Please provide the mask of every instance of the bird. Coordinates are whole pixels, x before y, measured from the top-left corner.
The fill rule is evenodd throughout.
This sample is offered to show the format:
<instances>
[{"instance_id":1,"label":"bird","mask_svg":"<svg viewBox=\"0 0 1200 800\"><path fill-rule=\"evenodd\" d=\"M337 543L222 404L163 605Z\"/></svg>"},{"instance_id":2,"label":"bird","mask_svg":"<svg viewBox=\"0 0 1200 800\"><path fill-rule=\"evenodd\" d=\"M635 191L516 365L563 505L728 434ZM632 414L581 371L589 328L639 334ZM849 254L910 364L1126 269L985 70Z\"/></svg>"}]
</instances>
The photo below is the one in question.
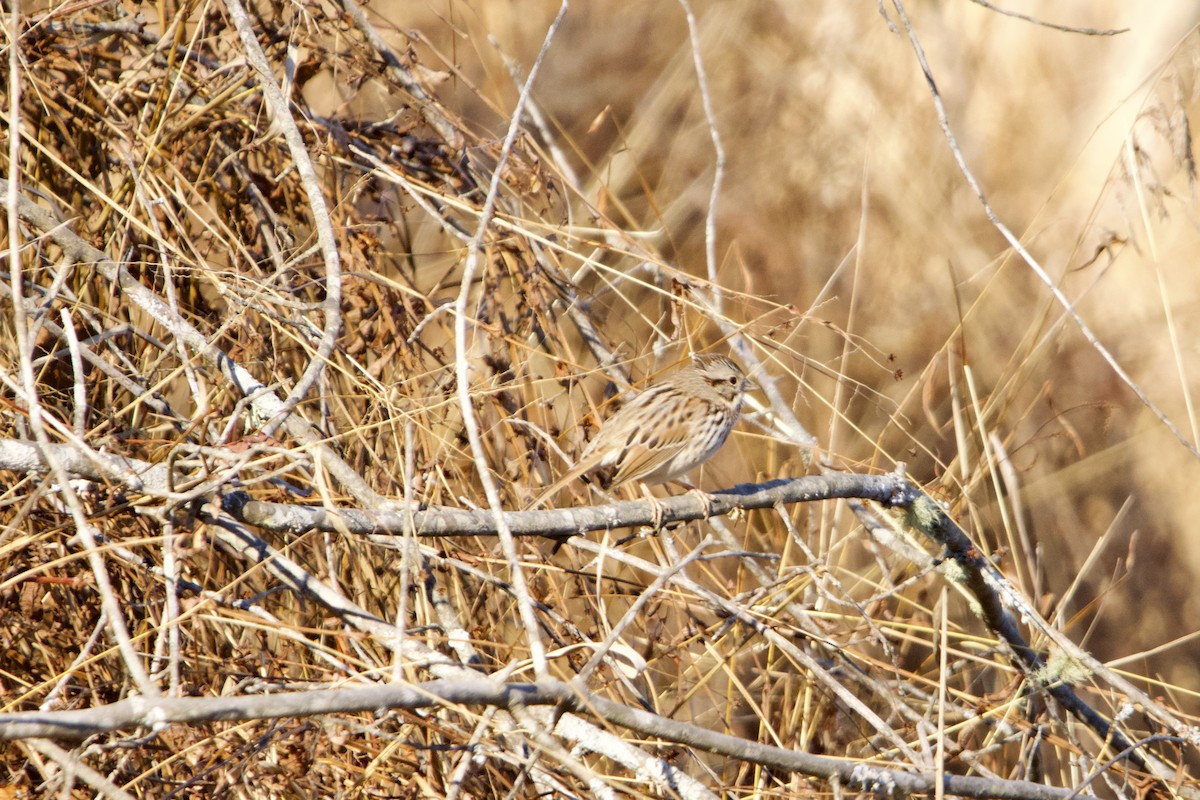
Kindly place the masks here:
<instances>
[{"instance_id":1,"label":"bird","mask_svg":"<svg viewBox=\"0 0 1200 800\"><path fill-rule=\"evenodd\" d=\"M590 473L600 473L601 484L610 489L630 481L665 483L679 478L708 460L722 447L739 416L747 391L759 388L735 362L723 355L692 355L691 363L635 395L605 422L571 469L548 487L534 501L531 508L537 508L572 481Z\"/></svg>"}]
</instances>

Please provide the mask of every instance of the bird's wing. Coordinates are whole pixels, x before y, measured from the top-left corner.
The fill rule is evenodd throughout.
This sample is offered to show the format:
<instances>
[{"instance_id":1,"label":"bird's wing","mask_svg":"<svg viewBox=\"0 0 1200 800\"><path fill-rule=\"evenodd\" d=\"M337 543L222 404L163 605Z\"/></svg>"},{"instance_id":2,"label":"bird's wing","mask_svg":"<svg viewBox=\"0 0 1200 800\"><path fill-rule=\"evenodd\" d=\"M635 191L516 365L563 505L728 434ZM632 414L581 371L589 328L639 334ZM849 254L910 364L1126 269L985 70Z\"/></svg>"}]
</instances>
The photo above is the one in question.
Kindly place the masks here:
<instances>
[{"instance_id":1,"label":"bird's wing","mask_svg":"<svg viewBox=\"0 0 1200 800\"><path fill-rule=\"evenodd\" d=\"M635 427L629 431L625 441L619 445L618 455L609 462L619 467L613 477L612 486L616 486L627 481L640 479L654 474L669 461L673 459L692 442L697 433L688 424L686 415L677 413L671 418L654 420L652 424Z\"/></svg>"}]
</instances>

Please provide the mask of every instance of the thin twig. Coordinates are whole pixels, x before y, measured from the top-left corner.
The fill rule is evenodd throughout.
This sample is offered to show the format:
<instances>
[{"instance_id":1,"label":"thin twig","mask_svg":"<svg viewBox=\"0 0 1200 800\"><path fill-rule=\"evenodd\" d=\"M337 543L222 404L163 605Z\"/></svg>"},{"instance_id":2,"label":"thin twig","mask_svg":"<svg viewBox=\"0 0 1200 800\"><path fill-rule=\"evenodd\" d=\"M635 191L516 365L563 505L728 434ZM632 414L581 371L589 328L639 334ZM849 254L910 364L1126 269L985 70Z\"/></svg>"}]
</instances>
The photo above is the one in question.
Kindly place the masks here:
<instances>
[{"instance_id":1,"label":"thin twig","mask_svg":"<svg viewBox=\"0 0 1200 800\"><path fill-rule=\"evenodd\" d=\"M96 792L96 796L112 800L136 800L135 796L123 790L111 779L92 768L76 754L61 747L56 743L42 739L36 739L26 743L26 746L57 763L61 769L61 773L64 796L73 779L77 778L84 784ZM44 788L48 790L54 785L50 781Z\"/></svg>"},{"instance_id":2,"label":"thin twig","mask_svg":"<svg viewBox=\"0 0 1200 800\"><path fill-rule=\"evenodd\" d=\"M536 673L540 678L548 675L544 647L513 537L507 526L501 503L499 489L491 473L471 392L468 320L475 318L468 308L492 218L498 200L504 168L521 128L523 110L543 60L568 8L567 0L563 0L558 13L549 28L513 111L508 131L501 147L499 158L493 171L474 237L471 242L463 269L461 288L455 303L454 335L456 391L474 463L496 525L502 549L509 566L512 581Z\"/></svg>"},{"instance_id":3,"label":"thin twig","mask_svg":"<svg viewBox=\"0 0 1200 800\"><path fill-rule=\"evenodd\" d=\"M697 21L689 0L677 0L684 10L689 32L690 45L703 109L714 153L714 171L705 219L705 254L707 275L711 288L711 301L715 314L724 316L724 295L719 284L716 251L716 220L721 189L725 174L726 156L719 131L700 45L700 38Z\"/></svg>"},{"instance_id":4,"label":"thin twig","mask_svg":"<svg viewBox=\"0 0 1200 800\"><path fill-rule=\"evenodd\" d=\"M72 367L73 383L74 415L74 431L76 436L81 439L86 438L88 411L87 390L83 362L81 346L68 310L63 307L60 312Z\"/></svg>"},{"instance_id":5,"label":"thin twig","mask_svg":"<svg viewBox=\"0 0 1200 800\"><path fill-rule=\"evenodd\" d=\"M1072 26L1049 22L1018 12L998 7L984 0L970 0L974 3L994 12L1032 23L1039 26L1070 33L1075 33L1094 36L1113 36L1128 32L1129 28L1109 29Z\"/></svg>"},{"instance_id":6,"label":"thin twig","mask_svg":"<svg viewBox=\"0 0 1200 800\"><path fill-rule=\"evenodd\" d=\"M271 436L284 421L283 415L289 415L315 385L334 351L341 326L342 272L336 237L323 191L303 138L290 112L290 104L283 94L258 43L255 32L240 0L224 0L236 26L248 60L258 73L258 83L271 114L271 125L281 129L306 194L325 267L325 291L322 306L324 321L323 332L315 354L292 390L272 419L262 427L264 435Z\"/></svg>"},{"instance_id":7,"label":"thin twig","mask_svg":"<svg viewBox=\"0 0 1200 800\"><path fill-rule=\"evenodd\" d=\"M912 26L901 0L892 0L929 87L940 127L961 172L978 199L989 221L1052 294L1090 345L1104 360L1117 377L1130 389L1144 406L1157 418L1194 457L1200 460L1200 448L1186 438L1182 430L1159 408L1121 365L1091 329L1066 295L1019 239L999 217L991 205L974 174L967 164L950 124L943 100L922 46Z\"/></svg>"}]
</instances>

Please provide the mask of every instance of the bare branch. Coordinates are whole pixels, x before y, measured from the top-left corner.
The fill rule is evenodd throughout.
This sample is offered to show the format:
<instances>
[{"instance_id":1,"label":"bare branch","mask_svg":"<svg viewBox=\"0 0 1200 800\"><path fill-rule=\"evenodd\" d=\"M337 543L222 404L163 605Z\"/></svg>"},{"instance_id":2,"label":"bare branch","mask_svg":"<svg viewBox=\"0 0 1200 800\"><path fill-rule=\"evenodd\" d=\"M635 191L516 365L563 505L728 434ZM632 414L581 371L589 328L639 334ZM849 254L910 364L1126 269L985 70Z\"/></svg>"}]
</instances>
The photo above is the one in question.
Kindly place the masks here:
<instances>
[{"instance_id":1,"label":"bare branch","mask_svg":"<svg viewBox=\"0 0 1200 800\"><path fill-rule=\"evenodd\" d=\"M492 706L513 710L540 705L554 705L628 728L640 734L777 769L827 779L836 779L852 790L903 795L933 792L940 780L936 774L908 772L863 762L821 756L757 743L628 707L556 680L503 684L481 678L473 681L435 681L412 685L396 685L235 697L146 699L138 697L86 710L0 714L0 738L9 740L36 737L78 740L99 733L134 727L158 730L169 724L194 724L328 714L431 708L445 705ZM1006 800L1064 800L1071 795L1069 790L1029 782L946 775L940 781L946 794Z\"/></svg>"},{"instance_id":2,"label":"bare branch","mask_svg":"<svg viewBox=\"0 0 1200 800\"><path fill-rule=\"evenodd\" d=\"M651 501L624 501L592 506L505 513L505 520L514 535L558 538L593 531L652 526L658 518L666 525L731 514L739 510L765 509L791 503L848 498L871 499L889 506L901 504L910 488L905 480L894 475L877 476L833 473L827 475L782 479L709 493L709 505L694 493ZM408 512L370 511L268 503L252 500L242 495L227 495L223 502L227 510L250 524L269 530L342 530L362 534L404 534L411 531L421 536L497 535L497 523L491 512L444 508ZM655 502L662 515L656 518Z\"/></svg>"}]
</instances>

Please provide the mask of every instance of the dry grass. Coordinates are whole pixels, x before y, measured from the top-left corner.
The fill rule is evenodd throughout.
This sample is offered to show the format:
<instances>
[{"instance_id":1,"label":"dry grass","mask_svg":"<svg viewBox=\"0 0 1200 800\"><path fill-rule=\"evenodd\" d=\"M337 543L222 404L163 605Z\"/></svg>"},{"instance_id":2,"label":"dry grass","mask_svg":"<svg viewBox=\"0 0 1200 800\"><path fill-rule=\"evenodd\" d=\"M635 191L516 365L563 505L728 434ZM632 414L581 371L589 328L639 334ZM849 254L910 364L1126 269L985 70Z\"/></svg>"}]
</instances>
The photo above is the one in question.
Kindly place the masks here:
<instances>
[{"instance_id":1,"label":"dry grass","mask_svg":"<svg viewBox=\"0 0 1200 800\"><path fill-rule=\"evenodd\" d=\"M906 38L891 32L873 4L715 4L697 7L701 51L728 161L716 224L716 270L725 310L714 314L703 244L714 161L682 10L598 1L571 7L532 95L541 117L505 156L495 213L468 296L470 388L484 455L507 509L519 509L564 466L612 394L669 366L690 350L727 350L726 326L740 330L833 464L884 472L898 462L946 503L1042 614L1188 721L1197 711L1198 643L1159 647L1194 632L1200 553L1191 542L1196 460L1124 386L988 221L952 160ZM797 750L930 769L941 706L947 771L1076 786L1106 755L1020 676L945 577L873 542L846 505L831 503L687 526L620 546L628 562L528 538L517 542L553 677L572 679L615 625L633 674L610 661L590 676L592 692L714 730ZM518 88L489 35L527 72L557 5L379 3L371 19L437 104L417 103L340 8L317 2L257 6L256 31L278 78L294 45L293 113L318 172L341 262L342 329L320 380L298 408L336 453L382 495L447 506L487 507L457 393L454 305ZM174 7L145 8L141 34L99 27L128 17L115 6L40 6L23 17L20 163L21 193L57 213L282 398L295 386L319 347L328 275L307 193L223 5ZM1163 6L1137 16L1115 4L1075 4L1055 20L1134 29L1118 37L1081 36L1027 24L964 2L910 8L965 155L1002 219L1016 230L1131 376L1195 444L1197 212L1190 138L1199 43ZM0 295L0 439L31 439L34 428L21 385L17 326L26 326L41 412L97 450L185 469L279 503L362 505L303 440L283 430L264 438L237 389L89 264L69 262L48 232L22 226L25 318ZM528 756L516 734L480 708L451 705L430 710L172 726L140 742L132 729L96 737L74 755L112 783L70 782L45 747L18 742L0 760L16 795L219 797L483 797L588 792L586 770L618 795L659 796L662 788L586 748ZM93 483L81 497L134 647L159 688L199 697L431 678L430 673L218 542L190 503ZM0 471L0 712L97 707L139 691L101 607L103 591L62 491L48 475ZM288 559L429 650L459 658L451 608L485 670L534 678L510 562L494 537L432 539L416 559L355 536L309 532L269 538ZM608 728L729 797L830 794L831 785ZM708 489L805 471L803 453L766 414L744 424L699 478ZM85 366L81 405L69 345L46 324L67 320L95 354L172 409L169 416L95 366ZM1106 716L1118 714L1125 699L1084 676L1077 689ZM710 533L718 537L678 580L641 595ZM732 617L702 592L716 593L768 626L776 640ZM883 729L838 698L823 677L845 686L882 720ZM163 571L173 560L185 585L172 612ZM1193 758L1159 747L1191 790ZM1158 729L1136 713L1125 722L1133 739ZM783 644L799 647L818 663L802 665Z\"/></svg>"}]
</instances>

